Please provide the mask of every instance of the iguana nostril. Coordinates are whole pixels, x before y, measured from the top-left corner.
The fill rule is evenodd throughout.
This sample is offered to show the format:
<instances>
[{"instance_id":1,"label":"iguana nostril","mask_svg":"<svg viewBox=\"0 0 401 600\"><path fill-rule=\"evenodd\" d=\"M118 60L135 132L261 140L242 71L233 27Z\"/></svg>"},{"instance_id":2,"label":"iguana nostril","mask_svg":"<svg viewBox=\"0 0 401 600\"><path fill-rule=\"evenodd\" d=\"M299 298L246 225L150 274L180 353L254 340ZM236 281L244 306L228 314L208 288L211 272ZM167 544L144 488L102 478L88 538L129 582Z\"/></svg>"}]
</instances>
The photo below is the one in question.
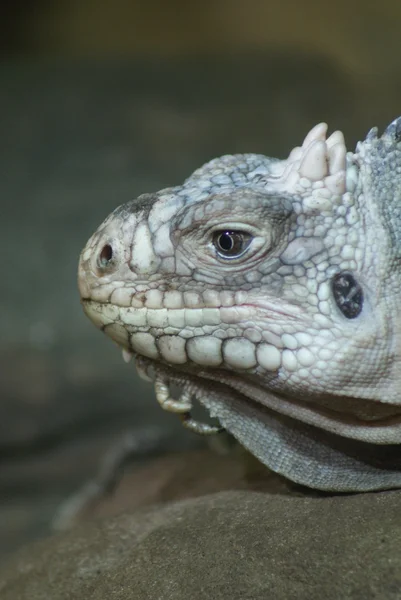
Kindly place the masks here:
<instances>
[{"instance_id":1,"label":"iguana nostril","mask_svg":"<svg viewBox=\"0 0 401 600\"><path fill-rule=\"evenodd\" d=\"M105 244L102 248L98 256L98 264L99 268L103 270L106 269L111 266L113 259L114 254L112 246L109 244Z\"/></svg>"}]
</instances>

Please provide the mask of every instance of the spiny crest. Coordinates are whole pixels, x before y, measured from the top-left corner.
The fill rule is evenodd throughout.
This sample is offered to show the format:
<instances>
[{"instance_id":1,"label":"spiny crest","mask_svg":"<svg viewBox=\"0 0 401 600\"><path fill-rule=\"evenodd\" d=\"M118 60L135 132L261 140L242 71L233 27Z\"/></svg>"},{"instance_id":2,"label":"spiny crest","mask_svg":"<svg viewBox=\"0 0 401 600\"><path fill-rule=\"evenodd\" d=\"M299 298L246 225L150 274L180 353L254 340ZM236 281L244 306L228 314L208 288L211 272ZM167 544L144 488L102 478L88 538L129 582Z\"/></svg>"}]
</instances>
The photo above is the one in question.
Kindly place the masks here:
<instances>
[{"instance_id":1,"label":"spiny crest","mask_svg":"<svg viewBox=\"0 0 401 600\"><path fill-rule=\"evenodd\" d=\"M382 137L386 136L387 137L391 138L394 142L398 143L401 142L401 117L398 117L390 123L388 127L386 129Z\"/></svg>"},{"instance_id":2,"label":"spiny crest","mask_svg":"<svg viewBox=\"0 0 401 600\"><path fill-rule=\"evenodd\" d=\"M401 142L401 117L398 117L391 122L387 127L381 137L381 139L388 140L397 143ZM370 142L378 138L378 127L373 127L368 133L366 137L365 141Z\"/></svg>"},{"instance_id":3,"label":"spiny crest","mask_svg":"<svg viewBox=\"0 0 401 600\"><path fill-rule=\"evenodd\" d=\"M369 165L369 173L366 173L366 177L373 178L373 185L380 188L384 187L393 189L400 188L401 160L401 117L398 117L389 124L380 137L378 135L378 128L374 127L368 133L364 141L358 142L354 156L354 161L360 168L364 165Z\"/></svg>"},{"instance_id":4,"label":"spiny crest","mask_svg":"<svg viewBox=\"0 0 401 600\"><path fill-rule=\"evenodd\" d=\"M380 137L378 135L378 128L376 127L371 128L363 142L358 142L356 149L356 152L362 156L364 156L367 148L371 148L384 147L388 149L398 146L401 142L401 117L398 117L389 124Z\"/></svg>"},{"instance_id":5,"label":"spiny crest","mask_svg":"<svg viewBox=\"0 0 401 600\"><path fill-rule=\"evenodd\" d=\"M401 255L401 117L398 117L389 124L381 136L379 138L377 128L371 129L364 141L357 144L354 161L360 172L360 177L363 184L364 201L374 207L390 237L392 254L398 261Z\"/></svg>"}]
</instances>

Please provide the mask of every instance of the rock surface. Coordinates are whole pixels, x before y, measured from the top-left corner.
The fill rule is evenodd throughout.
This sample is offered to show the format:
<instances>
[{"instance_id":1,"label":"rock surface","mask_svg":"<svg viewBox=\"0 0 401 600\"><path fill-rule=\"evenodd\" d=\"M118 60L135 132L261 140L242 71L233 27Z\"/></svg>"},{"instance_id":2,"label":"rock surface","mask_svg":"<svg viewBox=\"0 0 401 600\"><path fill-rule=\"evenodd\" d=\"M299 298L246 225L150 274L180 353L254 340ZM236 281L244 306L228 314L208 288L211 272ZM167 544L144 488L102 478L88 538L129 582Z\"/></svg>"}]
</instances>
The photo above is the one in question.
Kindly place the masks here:
<instances>
[{"instance_id":1,"label":"rock surface","mask_svg":"<svg viewBox=\"0 0 401 600\"><path fill-rule=\"evenodd\" d=\"M0 573L0 597L4 600L90 600L204 599L227 600L298 599L302 600L397 599L401 598L401 563L400 540L401 533L400 492L328 497L291 497L251 491L231 491L196 498L88 524L83 527L24 548Z\"/></svg>"}]
</instances>

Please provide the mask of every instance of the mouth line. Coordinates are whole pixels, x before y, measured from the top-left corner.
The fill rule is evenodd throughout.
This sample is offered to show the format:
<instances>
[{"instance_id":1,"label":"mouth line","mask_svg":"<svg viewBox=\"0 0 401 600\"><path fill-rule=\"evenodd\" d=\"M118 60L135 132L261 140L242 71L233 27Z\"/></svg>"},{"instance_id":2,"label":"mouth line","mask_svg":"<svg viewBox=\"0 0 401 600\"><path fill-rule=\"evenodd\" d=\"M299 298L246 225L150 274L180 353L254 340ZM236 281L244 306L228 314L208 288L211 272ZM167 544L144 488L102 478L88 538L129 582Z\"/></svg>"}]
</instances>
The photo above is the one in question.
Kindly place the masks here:
<instances>
[{"instance_id":1,"label":"mouth line","mask_svg":"<svg viewBox=\"0 0 401 600\"><path fill-rule=\"evenodd\" d=\"M219 305L205 306L207 305L173 307L165 306L155 307L143 305L141 307L120 305L113 302L94 300L90 298L82 297L81 304L91 304L95 306L106 306L115 307L116 309L134 312L146 309L148 311L158 311L165 310L169 311L214 310L222 310L251 309L254 313L258 313L268 316L269 315L273 318L278 316L286 319L295 320L306 316L305 311L300 307L296 305L289 305L292 310L285 311L264 299L259 303L251 303L247 302L228 305Z\"/></svg>"}]
</instances>

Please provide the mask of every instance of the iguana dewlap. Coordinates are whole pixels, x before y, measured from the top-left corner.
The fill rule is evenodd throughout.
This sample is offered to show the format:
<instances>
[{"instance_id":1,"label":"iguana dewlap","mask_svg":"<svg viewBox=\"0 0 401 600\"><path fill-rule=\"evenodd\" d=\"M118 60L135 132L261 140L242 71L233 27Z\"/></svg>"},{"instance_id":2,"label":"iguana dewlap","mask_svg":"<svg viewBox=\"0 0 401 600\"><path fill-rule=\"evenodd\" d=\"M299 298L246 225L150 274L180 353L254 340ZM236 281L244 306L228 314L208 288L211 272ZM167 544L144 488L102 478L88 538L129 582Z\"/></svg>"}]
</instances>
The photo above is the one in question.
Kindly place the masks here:
<instances>
[{"instance_id":1,"label":"iguana dewlap","mask_svg":"<svg viewBox=\"0 0 401 600\"><path fill-rule=\"evenodd\" d=\"M326 138L327 124L317 124L284 161L250 153L216 158L193 173L182 185L143 195L116 209L91 237L80 258L79 285L84 310L91 320L124 349L125 357L134 354L141 371L153 372L157 398L164 408L180 413L189 427L209 433L213 428L195 423L189 415L193 399L199 400L219 422L263 463L292 480L314 488L341 491L358 491L401 487L401 263L401 117L390 124L380 138L374 128L353 152L347 153L342 133L337 131ZM170 397L170 383L178 383L183 393L176 401Z\"/></svg>"}]
</instances>

